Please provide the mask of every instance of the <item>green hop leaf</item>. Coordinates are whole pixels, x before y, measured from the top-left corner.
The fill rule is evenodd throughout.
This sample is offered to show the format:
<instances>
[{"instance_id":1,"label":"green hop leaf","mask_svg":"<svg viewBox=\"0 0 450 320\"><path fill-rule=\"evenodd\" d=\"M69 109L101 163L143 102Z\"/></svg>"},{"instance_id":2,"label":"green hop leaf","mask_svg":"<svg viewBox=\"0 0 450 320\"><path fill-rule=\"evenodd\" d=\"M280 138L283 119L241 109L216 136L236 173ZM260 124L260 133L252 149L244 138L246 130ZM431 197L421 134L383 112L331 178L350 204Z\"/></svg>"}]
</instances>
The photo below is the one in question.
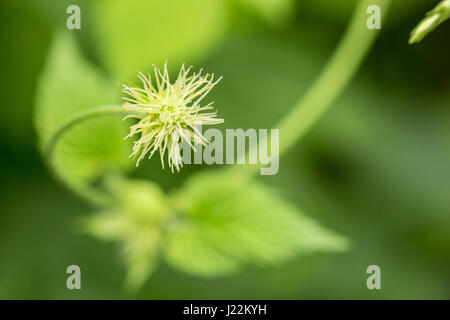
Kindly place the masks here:
<instances>
[{"instance_id":1,"label":"green hop leaf","mask_svg":"<svg viewBox=\"0 0 450 320\"><path fill-rule=\"evenodd\" d=\"M188 273L204 276L213 276L231 273L248 264L268 265L280 263L296 255L319 251L343 251L349 246L346 239L323 227L313 220L305 216L295 207L279 197L274 190L256 181L248 182L237 176L222 172L196 175L185 184L176 199L177 210L182 215L180 220L170 228L166 242L165 257L169 264Z\"/></svg>"}]
</instances>

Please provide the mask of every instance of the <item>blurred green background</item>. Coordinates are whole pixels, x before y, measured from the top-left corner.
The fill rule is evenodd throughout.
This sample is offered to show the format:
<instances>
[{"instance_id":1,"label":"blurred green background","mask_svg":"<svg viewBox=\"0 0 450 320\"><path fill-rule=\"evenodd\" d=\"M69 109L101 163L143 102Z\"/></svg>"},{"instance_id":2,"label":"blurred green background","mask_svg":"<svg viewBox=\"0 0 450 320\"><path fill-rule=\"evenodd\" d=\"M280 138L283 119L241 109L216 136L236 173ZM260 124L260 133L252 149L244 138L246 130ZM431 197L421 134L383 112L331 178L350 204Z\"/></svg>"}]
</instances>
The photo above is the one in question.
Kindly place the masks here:
<instances>
[{"instance_id":1,"label":"blurred green background","mask_svg":"<svg viewBox=\"0 0 450 320\"><path fill-rule=\"evenodd\" d=\"M38 151L32 116L36 90L56 30L65 29L68 4L81 6L81 30L63 31L75 35L84 57L114 81L118 93L122 79L133 77L138 70L147 71L153 62L160 66L166 58L174 71L182 61L225 77L210 96L229 128L271 128L309 87L333 51L349 20L355 1L305 0L245 0L93 1L8 0L0 2L0 58L2 106L0 110L1 177L0 188L0 299L93 299L126 298L121 289L125 271L115 244L104 243L75 231L74 220L93 213L91 207L69 191L49 173ZM258 178L273 186L310 216L351 239L354 247L346 253L303 256L276 267L251 267L233 276L205 279L175 271L162 264L136 297L152 299L364 299L450 299L450 102L449 23L442 25L419 45L408 46L408 34L437 1L402 0L394 3L377 42L356 78L321 121L295 147L281 158L279 175ZM151 159L132 175L157 181L166 190L176 189L188 175L206 166L186 166L178 175L160 168L159 159ZM66 266L78 264L82 271L82 291L69 291L66 287ZM372 264L380 265L382 273L382 290L366 289L366 267Z\"/></svg>"}]
</instances>

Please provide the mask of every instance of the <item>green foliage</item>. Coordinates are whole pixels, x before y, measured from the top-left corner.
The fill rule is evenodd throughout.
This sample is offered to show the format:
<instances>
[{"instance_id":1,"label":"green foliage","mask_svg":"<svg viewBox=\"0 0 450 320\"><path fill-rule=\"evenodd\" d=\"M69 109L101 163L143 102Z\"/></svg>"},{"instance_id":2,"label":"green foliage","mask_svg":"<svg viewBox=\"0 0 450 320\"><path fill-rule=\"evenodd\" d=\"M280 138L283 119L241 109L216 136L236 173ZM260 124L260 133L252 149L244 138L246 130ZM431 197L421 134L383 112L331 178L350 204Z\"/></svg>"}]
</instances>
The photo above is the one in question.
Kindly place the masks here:
<instances>
[{"instance_id":1,"label":"green foliage","mask_svg":"<svg viewBox=\"0 0 450 320\"><path fill-rule=\"evenodd\" d=\"M317 17L320 19L328 22L333 21L338 21L342 23L346 22L350 14L357 4L359 0L341 0L337 1L323 0L312 0L314 1L297 0L299 7L299 11L304 13L307 12L306 19ZM383 26L385 22L390 24L395 21L403 20L410 17L412 12L417 8L420 8L421 5L429 3L429 0L397 0L392 1L391 8L389 12L389 18L382 21ZM376 5L380 4L380 0L373 0L371 4Z\"/></svg>"},{"instance_id":2,"label":"green foliage","mask_svg":"<svg viewBox=\"0 0 450 320\"><path fill-rule=\"evenodd\" d=\"M337 251L346 249L346 240L320 226L312 220L303 216L298 210L281 199L268 188L257 182L250 182L227 171L217 173L194 175L177 194L170 198L163 194L159 187L151 182L127 180L111 174L111 168L126 168L128 147L122 140L125 130L117 117L93 119L78 123L63 134L57 144L52 162L61 178L73 185L91 181L107 170L105 183L111 197L100 213L87 219L84 223L84 230L100 239L119 242L128 272L125 282L126 289L133 291L141 287L157 265L160 253L163 249L167 261L175 267L184 271L202 276L211 276L229 273L249 264L267 265L279 263L296 255L322 250ZM36 123L42 148L44 152L60 128L67 120L83 111L116 101L116 90L91 66L83 59L76 46L74 38L65 33L57 33L38 90L36 113Z\"/></svg>"},{"instance_id":3,"label":"green foliage","mask_svg":"<svg viewBox=\"0 0 450 320\"><path fill-rule=\"evenodd\" d=\"M95 11L94 29L100 54L108 69L121 80L130 76L138 70L142 71L147 70L154 64L158 65L168 59L173 66L183 62L190 63L212 49L220 40L224 32L225 16L224 1L198 0L148 0L144 1L138 0L109 0L107 1L95 1L94 6Z\"/></svg>"},{"instance_id":4,"label":"green foliage","mask_svg":"<svg viewBox=\"0 0 450 320\"><path fill-rule=\"evenodd\" d=\"M347 240L320 226L313 220L304 216L299 210L279 197L273 190L256 181L249 182L232 173L209 172L196 175L187 181L176 198L177 210L182 217L169 231L166 250L166 259L173 266L186 272L204 276L214 276L235 271L247 264L263 265L280 263L297 254L302 254L320 250L331 251L340 251L347 248Z\"/></svg>"},{"instance_id":5,"label":"green foliage","mask_svg":"<svg viewBox=\"0 0 450 320\"><path fill-rule=\"evenodd\" d=\"M107 184L116 201L100 213L84 220L83 226L84 231L100 239L119 242L128 271L125 284L128 289L136 290L147 280L159 261L159 254L162 250L168 263L177 269L200 276L208 277L232 273L249 264L264 265L278 264L298 254L305 254L317 251L341 251L346 249L348 244L346 239L322 227L275 194L271 189L258 182L251 182L226 171L193 175L179 192L170 197L165 196L157 185L151 182L120 179L116 177L108 179Z\"/></svg>"},{"instance_id":6,"label":"green foliage","mask_svg":"<svg viewBox=\"0 0 450 320\"><path fill-rule=\"evenodd\" d=\"M43 73L38 86L35 110L35 122L42 151L46 153L46 147L60 126L73 115L93 107L119 102L119 88L107 81L95 68L85 61L76 45L75 39L67 31L56 33ZM99 176L105 168L126 168L132 163L126 158L129 151L129 145L121 140L126 134L126 129L120 118L121 117L98 118L83 122L72 128L61 137L56 147L52 163L57 172L63 179L72 183L79 183L92 180Z\"/></svg>"}]
</instances>

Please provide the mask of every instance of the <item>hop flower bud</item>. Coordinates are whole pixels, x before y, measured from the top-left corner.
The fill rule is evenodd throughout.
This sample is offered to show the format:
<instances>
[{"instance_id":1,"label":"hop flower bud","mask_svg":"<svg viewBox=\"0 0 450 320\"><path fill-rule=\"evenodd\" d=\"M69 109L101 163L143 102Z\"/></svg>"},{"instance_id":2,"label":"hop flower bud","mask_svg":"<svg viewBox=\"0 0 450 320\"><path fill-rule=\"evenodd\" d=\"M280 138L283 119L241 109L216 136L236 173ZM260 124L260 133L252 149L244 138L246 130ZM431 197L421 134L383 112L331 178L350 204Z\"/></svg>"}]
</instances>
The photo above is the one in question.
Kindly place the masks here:
<instances>
[{"instance_id":1,"label":"hop flower bud","mask_svg":"<svg viewBox=\"0 0 450 320\"><path fill-rule=\"evenodd\" d=\"M134 143L133 151L130 156L137 158L136 165L147 155L151 158L155 152L159 150L163 169L165 151L168 150L168 163L173 173L175 167L178 172L183 165L179 144L183 141L187 142L195 151L193 141L205 144L209 143L194 125L210 125L222 123L223 119L216 118L216 112L203 112L212 109L213 102L201 107L200 103L210 91L221 79L214 81L214 75L202 75L202 70L189 76L192 66L186 69L184 63L174 84L170 83L166 61L163 72L154 66L154 84L150 75L138 74L143 86L141 88L131 83L123 84L123 92L131 96L123 98L125 100L124 109L131 112L125 118L135 118L139 120L136 124L132 125L126 139L136 135L140 135Z\"/></svg>"},{"instance_id":2,"label":"hop flower bud","mask_svg":"<svg viewBox=\"0 0 450 320\"><path fill-rule=\"evenodd\" d=\"M409 41L409 44L418 43L438 26L450 17L450 0L442 0L432 11L428 12L426 16L417 26L411 33Z\"/></svg>"}]
</instances>

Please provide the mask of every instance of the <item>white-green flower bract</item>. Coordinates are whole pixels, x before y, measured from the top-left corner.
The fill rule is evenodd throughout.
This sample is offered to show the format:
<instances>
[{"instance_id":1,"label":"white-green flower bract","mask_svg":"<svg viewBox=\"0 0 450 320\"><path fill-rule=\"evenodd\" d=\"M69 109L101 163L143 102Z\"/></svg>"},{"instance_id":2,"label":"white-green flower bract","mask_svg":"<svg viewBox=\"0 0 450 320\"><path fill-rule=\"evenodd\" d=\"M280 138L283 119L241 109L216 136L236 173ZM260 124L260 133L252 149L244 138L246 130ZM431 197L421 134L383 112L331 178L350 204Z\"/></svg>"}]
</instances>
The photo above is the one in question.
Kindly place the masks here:
<instances>
[{"instance_id":1,"label":"white-green flower bract","mask_svg":"<svg viewBox=\"0 0 450 320\"><path fill-rule=\"evenodd\" d=\"M435 29L435 28L446 20L450 18L450 0L443 0L432 10L426 14L426 16L417 26L411 33L409 41L410 44L416 43L420 42L423 38Z\"/></svg>"},{"instance_id":2,"label":"white-green flower bract","mask_svg":"<svg viewBox=\"0 0 450 320\"><path fill-rule=\"evenodd\" d=\"M146 77L142 72L137 74L142 83L142 88L130 83L123 84L123 92L131 96L123 98L125 100L124 109L131 113L124 118L135 118L140 121L130 127L130 131L125 139L138 135L140 136L134 143L133 150L130 157L135 157L137 167L147 154L150 159L155 152L159 150L163 169L166 149L168 150L168 163L173 173L175 167L178 172L183 165L179 144L183 141L187 142L195 151L194 143L200 143L206 146L208 142L197 128L198 125L212 125L222 123L223 119L216 118L216 111L204 112L212 109L213 102L201 107L200 103L210 91L221 79L214 81L214 74L208 74L202 75L202 70L196 73L190 74L192 67L186 68L183 64L175 82L171 85L166 61L163 72L154 65L154 79L149 73Z\"/></svg>"}]
</instances>

